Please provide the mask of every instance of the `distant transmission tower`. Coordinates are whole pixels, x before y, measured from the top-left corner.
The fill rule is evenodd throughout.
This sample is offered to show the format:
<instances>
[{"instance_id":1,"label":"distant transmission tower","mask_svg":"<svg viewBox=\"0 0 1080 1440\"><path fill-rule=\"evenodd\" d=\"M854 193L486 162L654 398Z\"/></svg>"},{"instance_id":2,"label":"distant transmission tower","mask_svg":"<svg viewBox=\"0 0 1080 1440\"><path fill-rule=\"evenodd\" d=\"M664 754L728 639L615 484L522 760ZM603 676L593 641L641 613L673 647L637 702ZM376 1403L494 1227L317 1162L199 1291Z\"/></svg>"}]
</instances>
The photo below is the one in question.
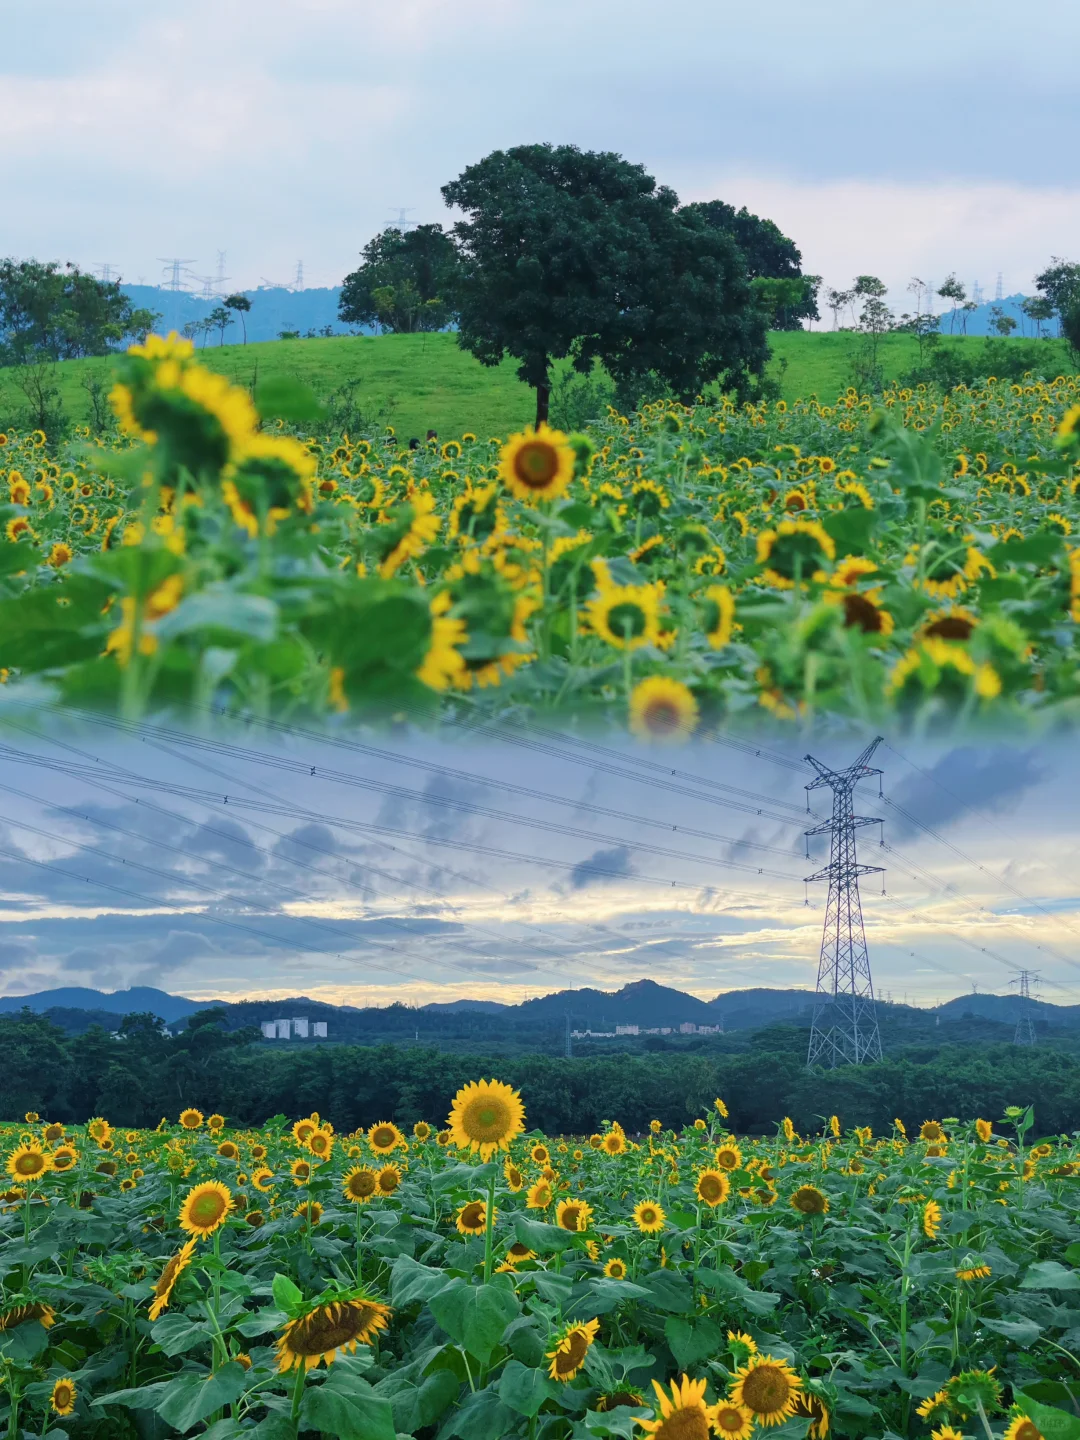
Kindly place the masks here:
<instances>
[{"instance_id":1,"label":"distant transmission tower","mask_svg":"<svg viewBox=\"0 0 1080 1440\"><path fill-rule=\"evenodd\" d=\"M217 250L217 265L215 277L215 287L219 292L223 290L226 282L230 278L225 273L226 251L222 250Z\"/></svg>"},{"instance_id":2,"label":"distant transmission tower","mask_svg":"<svg viewBox=\"0 0 1080 1440\"><path fill-rule=\"evenodd\" d=\"M304 281L303 262L301 258L297 263L294 287L297 290L302 290L304 287Z\"/></svg>"},{"instance_id":3,"label":"distant transmission tower","mask_svg":"<svg viewBox=\"0 0 1080 1440\"><path fill-rule=\"evenodd\" d=\"M96 262L95 267L101 280L106 283L120 279L118 268L116 265L110 262Z\"/></svg>"},{"instance_id":4,"label":"distant transmission tower","mask_svg":"<svg viewBox=\"0 0 1080 1440\"><path fill-rule=\"evenodd\" d=\"M807 1064L834 1066L880 1061L882 1054L857 878L866 873L882 873L882 867L857 864L855 834L857 828L882 823L879 819L853 815L853 794L859 779L883 773L868 764L883 737L877 737L845 771L833 771L810 756L804 758L817 770L817 778L806 786L807 791L828 786L833 794L832 818L805 832L807 837L828 832L831 836L830 861L825 868L806 878L810 881L828 880L828 895Z\"/></svg>"},{"instance_id":5,"label":"distant transmission tower","mask_svg":"<svg viewBox=\"0 0 1080 1440\"><path fill-rule=\"evenodd\" d=\"M565 1031L564 1054L567 1059L573 1058L573 1047L571 1027L571 1017L568 1011L565 1017Z\"/></svg>"},{"instance_id":6,"label":"distant transmission tower","mask_svg":"<svg viewBox=\"0 0 1080 1440\"><path fill-rule=\"evenodd\" d=\"M995 301L1001 301L1003 298L1003 272L997 272L995 291Z\"/></svg>"},{"instance_id":7,"label":"distant transmission tower","mask_svg":"<svg viewBox=\"0 0 1080 1440\"><path fill-rule=\"evenodd\" d=\"M405 218L413 207L397 207L397 217L393 220L389 222L388 228L404 232L416 227L418 222L409 221Z\"/></svg>"},{"instance_id":8,"label":"distant transmission tower","mask_svg":"<svg viewBox=\"0 0 1080 1440\"><path fill-rule=\"evenodd\" d=\"M180 291L183 287L181 283L181 272L188 265L195 262L191 259L158 257L165 268L165 272L169 277L166 282L164 288L174 291Z\"/></svg>"},{"instance_id":9,"label":"distant transmission tower","mask_svg":"<svg viewBox=\"0 0 1080 1440\"><path fill-rule=\"evenodd\" d=\"M1013 1044L1033 1047L1036 1043L1036 1039L1031 1012L1031 987L1033 982L1037 987L1039 978L1038 974L1023 968L1017 979L1011 982L1019 987L1019 1006Z\"/></svg>"}]
</instances>

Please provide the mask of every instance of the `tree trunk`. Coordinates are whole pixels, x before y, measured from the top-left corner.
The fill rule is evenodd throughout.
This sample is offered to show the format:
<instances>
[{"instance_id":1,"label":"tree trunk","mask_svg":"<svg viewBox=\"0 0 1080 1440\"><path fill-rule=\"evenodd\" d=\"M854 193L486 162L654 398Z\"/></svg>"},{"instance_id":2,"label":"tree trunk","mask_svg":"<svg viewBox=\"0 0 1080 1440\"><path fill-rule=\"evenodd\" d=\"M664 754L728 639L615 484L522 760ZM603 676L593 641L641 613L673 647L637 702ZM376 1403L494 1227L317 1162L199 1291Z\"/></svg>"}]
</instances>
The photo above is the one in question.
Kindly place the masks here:
<instances>
[{"instance_id":1,"label":"tree trunk","mask_svg":"<svg viewBox=\"0 0 1080 1440\"><path fill-rule=\"evenodd\" d=\"M550 384L546 380L536 386L536 417L535 424L538 429L541 424L546 424L548 420L550 396Z\"/></svg>"}]
</instances>

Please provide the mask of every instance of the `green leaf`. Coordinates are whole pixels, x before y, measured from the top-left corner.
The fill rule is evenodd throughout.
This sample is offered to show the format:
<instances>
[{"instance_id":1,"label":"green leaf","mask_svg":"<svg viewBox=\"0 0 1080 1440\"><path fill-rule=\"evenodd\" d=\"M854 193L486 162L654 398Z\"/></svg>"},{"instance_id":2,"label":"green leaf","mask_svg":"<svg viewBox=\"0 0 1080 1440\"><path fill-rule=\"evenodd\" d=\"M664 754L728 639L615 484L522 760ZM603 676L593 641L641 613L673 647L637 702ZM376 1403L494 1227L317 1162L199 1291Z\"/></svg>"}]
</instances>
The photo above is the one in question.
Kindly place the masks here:
<instances>
[{"instance_id":1,"label":"green leaf","mask_svg":"<svg viewBox=\"0 0 1080 1440\"><path fill-rule=\"evenodd\" d=\"M1080 1440L1080 1417L1057 1408L1043 1404L1033 1399L1022 1391L1014 1392L1015 1404L1035 1423L1045 1440Z\"/></svg>"},{"instance_id":2,"label":"green leaf","mask_svg":"<svg viewBox=\"0 0 1080 1440\"><path fill-rule=\"evenodd\" d=\"M675 1314L685 1314L693 1309L694 1300L692 1287L685 1277L667 1269L659 1269L643 1279L641 1283L646 1287L653 1305L660 1310Z\"/></svg>"},{"instance_id":3,"label":"green leaf","mask_svg":"<svg viewBox=\"0 0 1080 1440\"><path fill-rule=\"evenodd\" d=\"M455 1435L461 1440L502 1440L506 1436L512 1434L515 1427L514 1413L502 1402L495 1390L488 1388L469 1396L444 1427L440 1430L438 1440L447 1440Z\"/></svg>"},{"instance_id":4,"label":"green leaf","mask_svg":"<svg viewBox=\"0 0 1080 1440\"><path fill-rule=\"evenodd\" d=\"M172 1313L164 1316L151 1327L152 1338L161 1348L164 1354L170 1357L185 1353L200 1344L209 1343L211 1338L209 1327L203 1322L193 1320L183 1313Z\"/></svg>"},{"instance_id":5,"label":"green leaf","mask_svg":"<svg viewBox=\"0 0 1080 1440\"><path fill-rule=\"evenodd\" d=\"M119 1404L131 1409L154 1410L173 1385L185 1377L181 1375L173 1379L139 1387L122 1389L96 1398L90 1402L93 1407L102 1407L112 1404ZM198 1382L202 1377L193 1374L191 1378Z\"/></svg>"},{"instance_id":6,"label":"green leaf","mask_svg":"<svg viewBox=\"0 0 1080 1440\"><path fill-rule=\"evenodd\" d=\"M996 1320L981 1316L979 1323L986 1328L1002 1335L1025 1347L1032 1345L1042 1333L1042 1327L1033 1320L1026 1318Z\"/></svg>"},{"instance_id":7,"label":"green leaf","mask_svg":"<svg viewBox=\"0 0 1080 1440\"><path fill-rule=\"evenodd\" d=\"M635 1416L647 1417L650 1412L646 1408L621 1406L612 1411L606 1412L587 1411L584 1417L585 1427L591 1434L622 1437L622 1440L639 1440L643 1433L635 1422Z\"/></svg>"},{"instance_id":8,"label":"green leaf","mask_svg":"<svg viewBox=\"0 0 1080 1440\"><path fill-rule=\"evenodd\" d=\"M390 1297L392 1305L400 1308L413 1303L427 1301L454 1282L444 1271L423 1265L408 1256L400 1255L395 1260L391 1271L390 1288Z\"/></svg>"},{"instance_id":9,"label":"green leaf","mask_svg":"<svg viewBox=\"0 0 1080 1440\"><path fill-rule=\"evenodd\" d=\"M1041 532L1022 539L1014 539L993 545L986 556L995 567L1002 567L1011 563L1045 565L1063 549L1063 537L1053 532Z\"/></svg>"},{"instance_id":10,"label":"green leaf","mask_svg":"<svg viewBox=\"0 0 1080 1440\"><path fill-rule=\"evenodd\" d=\"M48 1343L48 1332L37 1320L17 1325L11 1332L0 1333L0 1354L16 1363L29 1363L36 1359L45 1349Z\"/></svg>"},{"instance_id":11,"label":"green leaf","mask_svg":"<svg viewBox=\"0 0 1080 1440\"><path fill-rule=\"evenodd\" d=\"M1056 1261L1050 1260L1036 1263L1030 1266L1019 1284L1019 1288L1030 1289L1080 1290L1080 1272L1068 1269Z\"/></svg>"},{"instance_id":12,"label":"green leaf","mask_svg":"<svg viewBox=\"0 0 1080 1440\"><path fill-rule=\"evenodd\" d=\"M598 1278L592 1282L587 1291L574 1302L567 1318L577 1319L594 1318L614 1310L625 1300L646 1299L650 1292L642 1286L632 1282Z\"/></svg>"},{"instance_id":13,"label":"green leaf","mask_svg":"<svg viewBox=\"0 0 1080 1440\"><path fill-rule=\"evenodd\" d=\"M272 1283L272 1292L275 1303L279 1309L287 1314L303 1302L303 1293L290 1278L280 1273L275 1273Z\"/></svg>"},{"instance_id":14,"label":"green leaf","mask_svg":"<svg viewBox=\"0 0 1080 1440\"><path fill-rule=\"evenodd\" d=\"M517 1215L514 1220L516 1237L518 1241L539 1254L564 1251L573 1244L573 1234L558 1226L536 1221L531 1221L522 1215Z\"/></svg>"},{"instance_id":15,"label":"green leaf","mask_svg":"<svg viewBox=\"0 0 1080 1440\"><path fill-rule=\"evenodd\" d=\"M684 1371L709 1356L714 1355L722 1348L724 1336L721 1327L711 1320L705 1319L693 1322L672 1315L665 1323L665 1335L679 1368Z\"/></svg>"},{"instance_id":16,"label":"green leaf","mask_svg":"<svg viewBox=\"0 0 1080 1440\"><path fill-rule=\"evenodd\" d=\"M519 1306L513 1290L493 1283L475 1286L459 1281L430 1299L429 1308L437 1323L455 1340L482 1361L486 1363L495 1347L501 1340L507 1326L518 1314Z\"/></svg>"},{"instance_id":17,"label":"green leaf","mask_svg":"<svg viewBox=\"0 0 1080 1440\"><path fill-rule=\"evenodd\" d=\"M862 555L867 547L876 522L876 511L859 506L829 513L822 521L822 526L836 544L838 557L847 554Z\"/></svg>"},{"instance_id":18,"label":"green leaf","mask_svg":"<svg viewBox=\"0 0 1080 1440\"><path fill-rule=\"evenodd\" d=\"M340 1440L395 1440L396 1434L390 1401L372 1393L346 1395L326 1384L318 1386L310 1385L306 1388L300 1412L300 1430L309 1429L336 1436Z\"/></svg>"},{"instance_id":19,"label":"green leaf","mask_svg":"<svg viewBox=\"0 0 1080 1440\"><path fill-rule=\"evenodd\" d=\"M196 631L216 630L238 635L263 643L271 642L277 634L278 606L268 597L240 592L225 585L213 584L187 597L171 612L158 621L155 628L159 639L167 640Z\"/></svg>"},{"instance_id":20,"label":"green leaf","mask_svg":"<svg viewBox=\"0 0 1080 1440\"><path fill-rule=\"evenodd\" d=\"M432 1425L458 1397L461 1387L457 1378L450 1370L444 1369L435 1372L423 1380L418 1389L416 1399L417 1429Z\"/></svg>"},{"instance_id":21,"label":"green leaf","mask_svg":"<svg viewBox=\"0 0 1080 1440\"><path fill-rule=\"evenodd\" d=\"M296 424L304 424L323 419L325 414L324 408L312 390L300 382L285 376L268 377L256 386L254 400L261 419L278 418Z\"/></svg>"},{"instance_id":22,"label":"green leaf","mask_svg":"<svg viewBox=\"0 0 1080 1440\"><path fill-rule=\"evenodd\" d=\"M503 1371L499 1386L499 1397L509 1408L522 1415L531 1418L536 1415L543 1404L557 1393L555 1384L540 1370L527 1367L514 1358L508 1362Z\"/></svg>"},{"instance_id":23,"label":"green leaf","mask_svg":"<svg viewBox=\"0 0 1080 1440\"><path fill-rule=\"evenodd\" d=\"M728 1268L716 1269L699 1268L695 1274L696 1282L722 1296L737 1301L742 1308L755 1315L762 1316L770 1314L780 1303L780 1295L752 1290L741 1277Z\"/></svg>"},{"instance_id":24,"label":"green leaf","mask_svg":"<svg viewBox=\"0 0 1080 1440\"><path fill-rule=\"evenodd\" d=\"M247 1371L238 1362L230 1361L219 1370L209 1375L202 1373L181 1373L168 1383L165 1395L155 1410L169 1424L183 1433L218 1409L235 1401L245 1388Z\"/></svg>"}]
</instances>

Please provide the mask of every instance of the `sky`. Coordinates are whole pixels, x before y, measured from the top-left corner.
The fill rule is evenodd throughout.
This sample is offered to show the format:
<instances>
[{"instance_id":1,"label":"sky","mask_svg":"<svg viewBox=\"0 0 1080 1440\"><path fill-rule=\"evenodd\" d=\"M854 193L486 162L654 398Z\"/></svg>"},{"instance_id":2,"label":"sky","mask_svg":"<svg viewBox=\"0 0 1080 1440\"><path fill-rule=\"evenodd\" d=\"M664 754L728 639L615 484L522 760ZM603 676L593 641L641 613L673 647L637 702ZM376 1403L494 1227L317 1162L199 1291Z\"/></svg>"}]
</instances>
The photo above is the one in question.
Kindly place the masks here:
<instances>
[{"instance_id":1,"label":"sky","mask_svg":"<svg viewBox=\"0 0 1080 1440\"><path fill-rule=\"evenodd\" d=\"M724 991L758 986L814 988L827 887L803 882L828 861L828 840L802 834L829 814L829 789L806 790L805 742L752 755L743 742L702 740L672 753L527 730L506 738L450 727L439 734L325 737L279 727L196 734L106 720L57 719L36 735L10 706L0 727L0 994L17 995L73 984L107 990L147 984L197 999L306 996L336 1003L373 1004L479 998L508 1001L589 984L608 991L645 977L708 999ZM1006 994L1022 967L1040 973L1044 1000L1080 1002L1080 916L1074 819L1080 797L1080 765L1073 746L899 741L878 747L883 797L872 778L859 786L857 813L885 821L860 830L860 860L886 869L861 881L867 937L878 995L929 1005L976 989ZM825 766L848 766L866 737L813 747Z\"/></svg>"},{"instance_id":2,"label":"sky","mask_svg":"<svg viewBox=\"0 0 1080 1440\"><path fill-rule=\"evenodd\" d=\"M47 6L0 0L0 167L5 175L5 252L117 268L127 281L157 283L165 258L182 257L196 275L214 275L220 249L233 287L292 280L301 259L307 284L338 284L368 239L404 208L413 221L447 221L438 188L491 150L541 140L617 151L645 166L686 201L719 197L773 218L802 247L805 269L840 287L865 271L882 276L899 304L913 275L938 285L950 270L992 295L1000 272L1005 294L1025 290L1053 254L1080 259L1080 152L1067 141L1080 117L1074 74L1080 19L1075 0L908 0L901 8L866 0L667 0L399 0L239 0L149 5L133 0L49 0Z\"/></svg>"}]
</instances>

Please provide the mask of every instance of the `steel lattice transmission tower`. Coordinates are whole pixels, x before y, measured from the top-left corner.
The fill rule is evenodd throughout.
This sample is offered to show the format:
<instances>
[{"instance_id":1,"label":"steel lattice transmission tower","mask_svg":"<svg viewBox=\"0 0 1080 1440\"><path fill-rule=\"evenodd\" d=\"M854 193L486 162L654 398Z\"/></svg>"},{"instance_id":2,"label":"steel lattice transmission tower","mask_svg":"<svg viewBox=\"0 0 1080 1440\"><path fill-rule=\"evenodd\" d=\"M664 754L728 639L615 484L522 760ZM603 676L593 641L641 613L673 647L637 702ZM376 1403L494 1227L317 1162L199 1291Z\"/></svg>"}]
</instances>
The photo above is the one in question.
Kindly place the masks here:
<instances>
[{"instance_id":1,"label":"steel lattice transmission tower","mask_svg":"<svg viewBox=\"0 0 1080 1440\"><path fill-rule=\"evenodd\" d=\"M832 818L805 832L807 838L828 832L832 838L829 865L806 878L808 882L828 879L828 897L817 980L816 997L807 1062L831 1067L882 1060L882 1052L858 884L859 875L882 872L882 868L857 863L855 831L864 826L882 823L880 819L853 815L853 793L860 779L883 773L868 764L883 737L877 737L846 770L833 771L809 755L805 757L817 772L817 778L806 786L807 791L827 787L833 792Z\"/></svg>"},{"instance_id":2,"label":"steel lattice transmission tower","mask_svg":"<svg viewBox=\"0 0 1080 1440\"><path fill-rule=\"evenodd\" d=\"M1019 1008L1013 1043L1017 1045L1033 1046L1037 1043L1031 1012L1031 987L1033 982L1037 987L1039 978L1037 973L1022 968L1019 975L1011 984L1016 984L1019 989Z\"/></svg>"}]
</instances>

